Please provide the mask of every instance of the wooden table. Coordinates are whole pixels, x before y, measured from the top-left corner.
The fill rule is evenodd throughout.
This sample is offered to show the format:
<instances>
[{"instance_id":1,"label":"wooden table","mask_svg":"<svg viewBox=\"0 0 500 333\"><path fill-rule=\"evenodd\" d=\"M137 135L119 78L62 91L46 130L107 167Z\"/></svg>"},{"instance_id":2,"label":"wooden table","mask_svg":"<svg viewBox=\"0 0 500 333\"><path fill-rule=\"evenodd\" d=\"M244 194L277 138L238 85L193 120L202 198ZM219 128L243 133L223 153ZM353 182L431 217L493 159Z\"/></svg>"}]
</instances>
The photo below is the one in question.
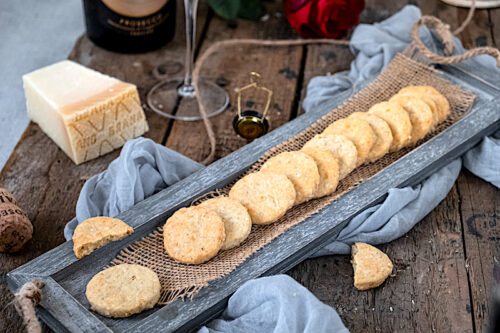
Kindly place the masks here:
<instances>
[{"instance_id":1,"label":"wooden table","mask_svg":"<svg viewBox=\"0 0 500 333\"><path fill-rule=\"evenodd\" d=\"M490 298L495 275L500 274L499 266L494 267L500 258L500 190L476 177L467 171L462 171L456 183L444 201L404 237L380 247L394 262L394 274L381 288L359 293L354 287L349 256L329 256L307 260L287 273L314 293L319 299L335 308L351 332L427 331L450 332L484 332L490 310ZM78 195L86 179L102 171L119 155L119 150L77 167L37 126L31 122L0 175L0 185L13 192L35 226L34 237L21 252L13 255L0 254L0 332L22 332L21 321L12 306L5 306L13 299L5 283L6 273L64 242L63 231L65 223L73 217ZM301 105L309 80L315 76L347 69L353 57L346 46L313 46L299 47L235 47L220 51L207 62L202 74L224 85L230 95L232 104L227 111L212 120L218 141L217 159L245 145L246 141L236 136L230 126L235 113L234 89L247 83L249 71L259 71L263 77L263 84L275 92L271 110L271 125L275 128L302 113ZM183 62L184 46L183 21L179 20L175 40L159 51L144 55L118 55L96 48L85 36L78 40L69 58L95 69L138 85L143 102L146 93L157 81L151 70L168 59ZM203 2L199 11L199 34L198 50L202 51L215 41L236 38L297 38L284 17L281 1L265 1L269 18L262 22L239 21L237 26L230 25L213 15ZM210 152L202 122L170 121L146 110L150 130L146 136L196 160L201 160ZM472 22L459 36L466 48L485 45L500 46L500 9L477 10ZM435 0L417 0L409 2L420 7L424 13L440 17L454 29L467 16L467 10L449 6ZM367 0L362 22L371 23L385 19L408 3L404 1L383 1ZM249 107L260 101L247 101ZM179 110L186 106L181 101ZM179 18L183 8L179 5Z\"/></svg>"}]
</instances>

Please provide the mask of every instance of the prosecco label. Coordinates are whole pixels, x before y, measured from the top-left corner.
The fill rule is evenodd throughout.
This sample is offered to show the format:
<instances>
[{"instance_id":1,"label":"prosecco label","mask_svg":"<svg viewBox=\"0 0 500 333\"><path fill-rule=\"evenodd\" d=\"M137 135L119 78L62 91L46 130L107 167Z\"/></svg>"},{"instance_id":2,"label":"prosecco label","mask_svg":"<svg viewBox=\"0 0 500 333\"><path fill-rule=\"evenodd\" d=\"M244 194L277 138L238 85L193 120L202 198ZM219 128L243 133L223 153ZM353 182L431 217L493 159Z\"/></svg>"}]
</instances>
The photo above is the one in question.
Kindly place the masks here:
<instances>
[{"instance_id":1,"label":"prosecco label","mask_svg":"<svg viewBox=\"0 0 500 333\"><path fill-rule=\"evenodd\" d=\"M166 4L168 0L101 0L108 8L117 13L125 16L132 17L144 17L152 15L159 11Z\"/></svg>"}]
</instances>

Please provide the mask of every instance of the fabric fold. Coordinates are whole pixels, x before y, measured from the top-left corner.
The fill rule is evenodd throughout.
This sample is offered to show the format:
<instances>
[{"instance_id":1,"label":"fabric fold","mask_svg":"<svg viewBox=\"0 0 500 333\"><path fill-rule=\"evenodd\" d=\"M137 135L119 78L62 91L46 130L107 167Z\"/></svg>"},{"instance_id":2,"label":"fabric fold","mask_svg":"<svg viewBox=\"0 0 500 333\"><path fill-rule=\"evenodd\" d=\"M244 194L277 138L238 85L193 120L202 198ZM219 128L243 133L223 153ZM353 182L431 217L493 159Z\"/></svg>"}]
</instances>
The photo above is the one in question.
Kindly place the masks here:
<instances>
[{"instance_id":1,"label":"fabric fold","mask_svg":"<svg viewBox=\"0 0 500 333\"><path fill-rule=\"evenodd\" d=\"M273 332L302 333L310 333L329 332L344 333L348 332L335 310L321 302L309 291L287 275L278 275L269 277L265 277L245 282L230 298L226 309L220 318L212 321L205 327L201 328L198 333L238 332L253 333Z\"/></svg>"}]
</instances>

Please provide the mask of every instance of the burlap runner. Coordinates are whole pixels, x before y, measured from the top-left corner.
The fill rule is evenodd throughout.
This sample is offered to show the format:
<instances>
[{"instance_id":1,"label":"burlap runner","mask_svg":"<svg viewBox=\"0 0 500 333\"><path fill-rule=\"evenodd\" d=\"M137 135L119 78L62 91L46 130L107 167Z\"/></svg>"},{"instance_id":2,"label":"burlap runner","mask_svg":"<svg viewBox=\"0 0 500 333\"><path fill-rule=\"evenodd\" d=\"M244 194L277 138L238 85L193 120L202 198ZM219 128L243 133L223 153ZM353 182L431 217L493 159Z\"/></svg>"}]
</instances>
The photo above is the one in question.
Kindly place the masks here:
<instances>
[{"instance_id":1,"label":"burlap runner","mask_svg":"<svg viewBox=\"0 0 500 333\"><path fill-rule=\"evenodd\" d=\"M328 113L305 131L268 151L260 160L255 163L247 173L256 172L268 158L281 152L298 150L311 138L322 131L332 122L358 111L368 111L369 107L379 102L387 100L405 86L414 85L430 85L442 93L450 101L451 113L447 120L414 146L387 155L374 163L362 166L353 171L350 175L341 181L335 193L329 196L314 200L295 207L276 223L266 226L254 226L248 239L239 247L223 252L203 265L185 265L170 259L163 248L162 230L159 228L148 236L121 251L111 264L130 263L139 264L153 269L159 276L162 286L161 304L169 304L178 298L191 297L210 282L229 273L254 253L291 227L303 221L342 195L413 149L442 131L460 119L471 108L475 95L438 76L434 69L399 54L392 61L384 71L369 85L336 109ZM218 191L209 193L197 202L214 196L228 194L229 186Z\"/></svg>"}]
</instances>

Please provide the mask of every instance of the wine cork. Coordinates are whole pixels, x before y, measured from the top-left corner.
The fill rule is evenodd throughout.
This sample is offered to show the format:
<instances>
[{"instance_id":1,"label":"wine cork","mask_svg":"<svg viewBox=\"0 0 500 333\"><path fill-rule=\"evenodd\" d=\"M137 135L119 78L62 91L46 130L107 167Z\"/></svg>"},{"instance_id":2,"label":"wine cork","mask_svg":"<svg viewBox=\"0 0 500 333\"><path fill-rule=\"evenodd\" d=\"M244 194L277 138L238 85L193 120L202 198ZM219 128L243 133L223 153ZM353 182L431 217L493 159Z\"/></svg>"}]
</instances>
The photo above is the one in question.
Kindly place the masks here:
<instances>
[{"instance_id":1,"label":"wine cork","mask_svg":"<svg viewBox=\"0 0 500 333\"><path fill-rule=\"evenodd\" d=\"M33 226L25 213L18 207L15 199L11 193L0 187L0 252L12 253L20 250L25 243L32 238L33 230Z\"/></svg>"}]
</instances>

